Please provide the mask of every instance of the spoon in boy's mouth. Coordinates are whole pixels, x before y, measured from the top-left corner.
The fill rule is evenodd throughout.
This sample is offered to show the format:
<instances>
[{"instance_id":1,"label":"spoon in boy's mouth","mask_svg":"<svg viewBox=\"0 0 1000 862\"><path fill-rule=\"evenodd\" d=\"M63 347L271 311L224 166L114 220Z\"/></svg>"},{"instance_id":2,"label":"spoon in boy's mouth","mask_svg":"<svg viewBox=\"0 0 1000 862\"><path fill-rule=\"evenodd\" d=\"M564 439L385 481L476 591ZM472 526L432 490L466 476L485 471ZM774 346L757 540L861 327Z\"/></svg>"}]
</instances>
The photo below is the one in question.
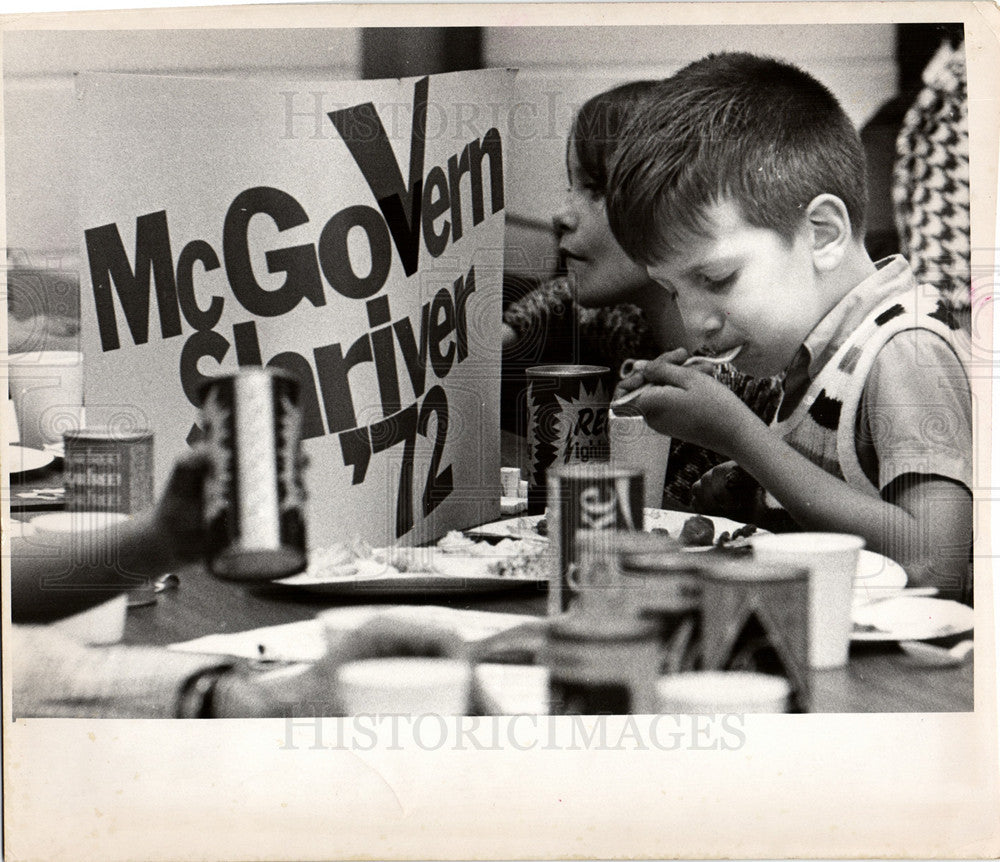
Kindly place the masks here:
<instances>
[{"instance_id":1,"label":"spoon in boy's mouth","mask_svg":"<svg viewBox=\"0 0 1000 862\"><path fill-rule=\"evenodd\" d=\"M721 354L715 355L697 355L691 356L682 363L680 367L689 367L697 364L724 365L733 361L743 349L742 343ZM644 383L636 389L619 398L612 401L609 407L614 408L622 406L634 400L652 384ZM627 361L623 363L620 374L623 379L635 370L634 362Z\"/></svg>"}]
</instances>

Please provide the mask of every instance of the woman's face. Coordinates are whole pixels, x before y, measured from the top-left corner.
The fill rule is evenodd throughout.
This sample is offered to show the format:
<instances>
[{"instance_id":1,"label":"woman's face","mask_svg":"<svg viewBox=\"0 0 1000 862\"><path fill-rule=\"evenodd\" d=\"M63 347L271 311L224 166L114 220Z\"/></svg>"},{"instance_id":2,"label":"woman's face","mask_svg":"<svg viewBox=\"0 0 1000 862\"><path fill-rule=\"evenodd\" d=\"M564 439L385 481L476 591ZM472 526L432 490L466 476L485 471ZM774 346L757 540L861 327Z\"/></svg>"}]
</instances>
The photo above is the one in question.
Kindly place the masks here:
<instances>
[{"instance_id":1,"label":"woman's face","mask_svg":"<svg viewBox=\"0 0 1000 862\"><path fill-rule=\"evenodd\" d=\"M569 187L564 205L552 218L559 239L559 248L566 258L568 268L575 284L577 300L584 307L606 306L632 300L637 290L650 286L651 282L644 268L629 259L612 234L607 218L603 193L588 186L588 181L580 167L574 147L571 142L567 159Z\"/></svg>"}]
</instances>

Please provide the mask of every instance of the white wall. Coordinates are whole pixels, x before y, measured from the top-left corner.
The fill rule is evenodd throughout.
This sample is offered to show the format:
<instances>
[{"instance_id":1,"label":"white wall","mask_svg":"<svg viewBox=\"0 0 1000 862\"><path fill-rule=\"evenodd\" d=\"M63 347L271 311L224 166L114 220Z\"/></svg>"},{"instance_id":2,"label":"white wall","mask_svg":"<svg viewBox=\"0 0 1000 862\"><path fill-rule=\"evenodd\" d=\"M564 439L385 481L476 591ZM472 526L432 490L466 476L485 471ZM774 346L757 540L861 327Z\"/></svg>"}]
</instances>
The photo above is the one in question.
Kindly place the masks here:
<instances>
[{"instance_id":1,"label":"white wall","mask_svg":"<svg viewBox=\"0 0 1000 862\"><path fill-rule=\"evenodd\" d=\"M77 255L81 239L77 216L76 133L73 120L74 74L83 71L135 72L181 74L238 75L252 74L297 79L332 80L355 77L360 64L360 33L355 29L272 30L44 31L5 32L3 39L5 161L8 247L46 256ZM151 135L169 134L170 118L164 115L162 126L150 130Z\"/></svg>"},{"instance_id":2,"label":"white wall","mask_svg":"<svg viewBox=\"0 0 1000 862\"><path fill-rule=\"evenodd\" d=\"M878 25L730 27L691 26L675 27L561 27L487 28L484 35L485 65L519 67L518 84L519 107L511 163L510 214L547 223L551 212L563 196L566 185L564 159L566 134L576 107L592 95L627 80L660 78L713 51L744 50L789 60L817 77L835 93L854 122L861 126L881 104L896 94L893 25Z\"/></svg>"}]
</instances>

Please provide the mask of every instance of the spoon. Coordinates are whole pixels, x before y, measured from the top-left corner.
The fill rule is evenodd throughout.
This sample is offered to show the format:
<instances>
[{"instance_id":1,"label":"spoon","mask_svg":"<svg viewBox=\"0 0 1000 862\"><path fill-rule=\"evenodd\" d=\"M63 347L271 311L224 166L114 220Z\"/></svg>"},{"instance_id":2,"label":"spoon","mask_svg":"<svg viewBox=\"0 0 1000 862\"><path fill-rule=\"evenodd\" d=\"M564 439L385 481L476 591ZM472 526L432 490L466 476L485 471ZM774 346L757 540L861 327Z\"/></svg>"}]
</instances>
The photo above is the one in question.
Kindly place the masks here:
<instances>
[{"instance_id":1,"label":"spoon","mask_svg":"<svg viewBox=\"0 0 1000 862\"><path fill-rule=\"evenodd\" d=\"M680 367L690 367L697 364L718 365L728 364L736 358L743 348L741 344L721 354L713 356L703 355L697 355L691 356L682 363ZM611 402L610 407L615 408L626 404L637 398L653 384L645 383L638 388ZM628 361L623 364L621 371L623 377L628 376L626 369ZM634 370L634 365L628 367L628 374Z\"/></svg>"},{"instance_id":2,"label":"spoon","mask_svg":"<svg viewBox=\"0 0 1000 862\"><path fill-rule=\"evenodd\" d=\"M922 664L929 666L943 667L956 666L963 664L972 652L974 644L972 638L962 641L950 648L946 648L917 641L900 641L899 646L910 656Z\"/></svg>"}]
</instances>

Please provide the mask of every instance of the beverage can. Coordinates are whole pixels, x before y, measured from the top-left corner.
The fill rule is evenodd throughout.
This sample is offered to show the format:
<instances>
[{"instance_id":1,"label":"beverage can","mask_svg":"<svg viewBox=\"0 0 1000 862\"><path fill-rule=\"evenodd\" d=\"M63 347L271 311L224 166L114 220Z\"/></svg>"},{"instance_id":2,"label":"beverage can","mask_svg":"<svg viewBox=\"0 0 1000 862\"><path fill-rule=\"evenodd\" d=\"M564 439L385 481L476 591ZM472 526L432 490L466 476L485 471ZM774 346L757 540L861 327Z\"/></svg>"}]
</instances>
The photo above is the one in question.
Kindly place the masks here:
<instances>
[{"instance_id":1,"label":"beverage can","mask_svg":"<svg viewBox=\"0 0 1000 862\"><path fill-rule=\"evenodd\" d=\"M638 618L610 618L577 610L553 620L548 629L545 657L549 672L550 713L555 715L646 714L653 712L655 704L655 686L659 665L659 646L656 623Z\"/></svg>"},{"instance_id":2,"label":"beverage can","mask_svg":"<svg viewBox=\"0 0 1000 862\"><path fill-rule=\"evenodd\" d=\"M548 534L554 546L553 567L550 578L548 609L550 615L563 613L569 608L579 590L575 566L579 563L577 536L580 531L613 530L641 531L643 527L643 478L641 469L628 466L617 466L604 463L560 466L551 471L548 481L548 503L547 518Z\"/></svg>"},{"instance_id":3,"label":"beverage can","mask_svg":"<svg viewBox=\"0 0 1000 862\"><path fill-rule=\"evenodd\" d=\"M152 507L154 502L153 432L148 430L120 430L108 427L67 430L63 435L64 449L64 480L66 508L71 511L92 511L134 514Z\"/></svg>"},{"instance_id":4,"label":"beverage can","mask_svg":"<svg viewBox=\"0 0 1000 862\"><path fill-rule=\"evenodd\" d=\"M289 576L302 570L306 564L304 505L300 449L302 418L298 383L292 376L273 369L255 368L242 370L239 374L213 379L203 386L201 416L209 462L204 495L204 520L209 571L222 578L236 580L267 580Z\"/></svg>"},{"instance_id":5,"label":"beverage can","mask_svg":"<svg viewBox=\"0 0 1000 862\"><path fill-rule=\"evenodd\" d=\"M546 365L527 368L528 456L528 512L536 515L545 509L547 488L546 479L548 470L556 465L607 461L610 456L608 415L610 398L605 377L611 372L608 367L588 365Z\"/></svg>"}]
</instances>

